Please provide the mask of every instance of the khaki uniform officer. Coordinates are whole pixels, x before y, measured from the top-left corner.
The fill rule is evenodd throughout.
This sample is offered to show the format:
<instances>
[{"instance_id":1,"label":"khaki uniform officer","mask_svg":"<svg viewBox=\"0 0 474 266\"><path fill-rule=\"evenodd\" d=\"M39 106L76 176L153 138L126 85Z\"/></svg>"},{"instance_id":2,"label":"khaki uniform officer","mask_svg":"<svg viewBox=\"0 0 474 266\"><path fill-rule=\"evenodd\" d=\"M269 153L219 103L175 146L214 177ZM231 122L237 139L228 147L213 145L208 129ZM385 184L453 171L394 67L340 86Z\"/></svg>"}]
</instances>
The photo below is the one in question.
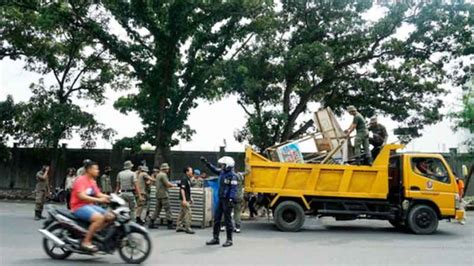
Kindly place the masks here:
<instances>
[{"instance_id":1,"label":"khaki uniform officer","mask_svg":"<svg viewBox=\"0 0 474 266\"><path fill-rule=\"evenodd\" d=\"M142 214L147 204L148 196L147 194L148 186L151 180L151 178L148 174L149 170L147 166L142 166L137 176L139 189L141 193L142 199L143 200L139 200L137 196L138 203L137 212L137 223L141 224L142 226L145 222L142 219Z\"/></svg>"},{"instance_id":2,"label":"khaki uniform officer","mask_svg":"<svg viewBox=\"0 0 474 266\"><path fill-rule=\"evenodd\" d=\"M169 182L168 175L170 168L167 163L163 163L160 167L160 172L156 176L156 205L155 210L152 217L150 221L149 228L157 228L159 227L155 224L155 220L159 217L162 207L166 213L166 217L168 224L168 229L173 229L173 223L169 200L169 196L168 189L175 186Z\"/></svg>"},{"instance_id":3,"label":"khaki uniform officer","mask_svg":"<svg viewBox=\"0 0 474 266\"><path fill-rule=\"evenodd\" d=\"M48 176L49 170L49 166L43 166L41 170L37 172L36 177L37 183L35 189L36 194L35 199L35 220L46 219L42 215L44 204L46 200L46 198L49 192L49 180Z\"/></svg>"},{"instance_id":4,"label":"khaki uniform officer","mask_svg":"<svg viewBox=\"0 0 474 266\"><path fill-rule=\"evenodd\" d=\"M364 150L364 154L369 164L373 161L371 159L371 155L369 147L369 136L368 129L363 116L359 113L355 107L351 105L352 106L348 106L347 110L353 117L354 115L353 121L349 128L345 131L348 136L352 131L356 130L356 134L354 142L354 151L357 164L359 164L361 160L362 155L361 150L361 145Z\"/></svg>"},{"instance_id":5,"label":"khaki uniform officer","mask_svg":"<svg viewBox=\"0 0 474 266\"><path fill-rule=\"evenodd\" d=\"M139 196L139 200L143 199L142 198L137 182L137 178L134 172L130 171L133 166L132 161L124 161L124 169L118 174L117 178L117 182L116 193L121 192L120 196L128 203L130 209L131 215L131 219L134 220L136 219L135 209L136 207L135 195Z\"/></svg>"}]
</instances>

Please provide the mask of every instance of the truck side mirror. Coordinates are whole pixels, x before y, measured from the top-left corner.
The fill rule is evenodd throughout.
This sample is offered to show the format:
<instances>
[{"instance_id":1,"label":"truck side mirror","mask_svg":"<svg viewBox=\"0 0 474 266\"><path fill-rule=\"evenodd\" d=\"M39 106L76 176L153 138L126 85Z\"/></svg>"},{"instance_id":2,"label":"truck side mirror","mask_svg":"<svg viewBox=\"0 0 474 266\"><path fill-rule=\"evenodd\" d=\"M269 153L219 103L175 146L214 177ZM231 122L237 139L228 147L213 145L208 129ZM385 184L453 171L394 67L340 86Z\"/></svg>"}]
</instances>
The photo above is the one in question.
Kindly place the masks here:
<instances>
[{"instance_id":1,"label":"truck side mirror","mask_svg":"<svg viewBox=\"0 0 474 266\"><path fill-rule=\"evenodd\" d=\"M462 165L462 175L466 180L468 173L468 169L466 165Z\"/></svg>"}]
</instances>

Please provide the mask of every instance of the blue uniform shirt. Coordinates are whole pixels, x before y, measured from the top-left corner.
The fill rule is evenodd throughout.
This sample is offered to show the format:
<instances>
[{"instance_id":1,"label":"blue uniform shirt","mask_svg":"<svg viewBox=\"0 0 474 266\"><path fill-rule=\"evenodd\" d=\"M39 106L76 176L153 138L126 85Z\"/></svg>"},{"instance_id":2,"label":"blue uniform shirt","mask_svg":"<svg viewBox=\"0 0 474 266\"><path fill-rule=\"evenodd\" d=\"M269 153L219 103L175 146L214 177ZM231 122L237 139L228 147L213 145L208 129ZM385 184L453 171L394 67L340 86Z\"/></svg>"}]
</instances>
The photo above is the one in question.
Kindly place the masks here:
<instances>
[{"instance_id":1,"label":"blue uniform shirt","mask_svg":"<svg viewBox=\"0 0 474 266\"><path fill-rule=\"evenodd\" d=\"M219 175L219 198L229 200L236 201L237 192L238 180L237 174L232 169L225 171L227 170L220 169L209 163L207 165L212 172L218 175Z\"/></svg>"}]
</instances>

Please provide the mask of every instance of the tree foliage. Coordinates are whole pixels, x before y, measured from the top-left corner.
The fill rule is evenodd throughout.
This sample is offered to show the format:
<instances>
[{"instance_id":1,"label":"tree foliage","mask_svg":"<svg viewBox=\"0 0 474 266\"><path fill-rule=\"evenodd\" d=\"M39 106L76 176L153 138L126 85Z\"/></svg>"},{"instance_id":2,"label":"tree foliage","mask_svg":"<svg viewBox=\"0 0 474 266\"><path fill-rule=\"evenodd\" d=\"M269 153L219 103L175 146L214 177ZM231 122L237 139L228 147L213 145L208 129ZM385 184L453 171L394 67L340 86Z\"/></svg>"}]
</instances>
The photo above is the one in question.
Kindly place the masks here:
<instances>
[{"instance_id":1,"label":"tree foliage","mask_svg":"<svg viewBox=\"0 0 474 266\"><path fill-rule=\"evenodd\" d=\"M312 125L312 120L302 121L301 116L310 111L307 104L318 103L323 107L330 107L339 115L347 105L354 105L366 116L377 114L386 115L406 127L421 129L440 120L442 116L439 110L443 104L441 98L446 92L441 85L447 81L457 87L465 81L470 71L459 58L473 53L472 24L473 6L455 1L451 4L444 1L396 1L392 4L377 8L385 12L380 19L373 19L370 12L376 1L369 0L361 1L283 1L281 10L267 13L266 20L266 30L256 35L252 43L223 67L221 87L240 96L239 102L247 113L248 119L246 126L238 135L238 139L245 140L262 149L274 143L294 138L306 132Z\"/></svg>"},{"instance_id":2,"label":"tree foliage","mask_svg":"<svg viewBox=\"0 0 474 266\"><path fill-rule=\"evenodd\" d=\"M11 154L7 147L7 143L15 131L15 127L14 118L17 111L12 95L8 95L5 101L0 101L0 162L5 163L11 159Z\"/></svg>"},{"instance_id":3,"label":"tree foliage","mask_svg":"<svg viewBox=\"0 0 474 266\"><path fill-rule=\"evenodd\" d=\"M69 21L67 14L74 12L78 14L85 14L89 8L88 3L62 2L43 3L36 1L17 1L9 2L1 7L1 16L0 21L2 46L0 53L1 58L20 59L26 59L25 69L44 75L51 75L55 81L46 85L43 78L29 87L33 94L29 102L18 104L18 112L16 116L15 136L21 144L57 148L60 140L65 139L70 139L74 133L78 133L83 141L84 147L93 147L95 143L95 136L100 135L108 139L112 136L113 130L107 128L102 124L97 122L91 113L82 110L76 103L77 99L89 100L96 104L104 103L104 93L109 84L118 89L124 87L123 73L127 70L114 63L107 56L106 49L99 44L86 32Z\"/></svg>"},{"instance_id":4,"label":"tree foliage","mask_svg":"<svg viewBox=\"0 0 474 266\"><path fill-rule=\"evenodd\" d=\"M474 131L474 78L471 78L465 86L463 87L465 92L462 99L462 104L461 109L457 112L452 112L450 115L453 120L455 125L454 130L465 129L468 131L468 136L465 142L466 145L471 152L474 152L474 141L473 137Z\"/></svg>"},{"instance_id":5,"label":"tree foliage","mask_svg":"<svg viewBox=\"0 0 474 266\"><path fill-rule=\"evenodd\" d=\"M119 143L124 144L129 143L136 146L139 142L146 141L156 146L155 165L168 159L170 147L177 145L180 139L189 140L194 132L185 122L191 110L196 107L196 99L214 99L220 95L220 90L211 85L216 81L216 68L224 57L232 57L229 49L235 45L237 50L252 31L255 21L266 7L253 5L248 1L232 1L221 3L209 3L205 1L148 1L133 0L129 1L104 1L97 5L96 9L85 17L80 14L73 14L72 23L76 23L93 35L118 59L131 67L133 76L137 81L139 92L120 98L114 106L124 114L136 110L144 125L144 129L133 141L128 139ZM126 32L126 36L116 35L117 29Z\"/></svg>"}]
</instances>

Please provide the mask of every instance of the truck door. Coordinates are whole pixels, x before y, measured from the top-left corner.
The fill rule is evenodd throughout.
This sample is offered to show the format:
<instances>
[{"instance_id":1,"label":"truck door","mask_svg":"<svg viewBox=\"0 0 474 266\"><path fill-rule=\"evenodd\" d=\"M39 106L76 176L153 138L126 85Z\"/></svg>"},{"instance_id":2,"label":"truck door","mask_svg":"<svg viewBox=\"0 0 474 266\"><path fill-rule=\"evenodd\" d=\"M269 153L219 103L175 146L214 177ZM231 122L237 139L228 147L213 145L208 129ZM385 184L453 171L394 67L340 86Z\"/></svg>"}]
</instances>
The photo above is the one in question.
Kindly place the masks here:
<instances>
[{"instance_id":1,"label":"truck door","mask_svg":"<svg viewBox=\"0 0 474 266\"><path fill-rule=\"evenodd\" d=\"M439 158L416 156L407 156L407 169L405 169L408 176L406 189L408 197L416 199L426 199L435 203L439 208L442 216L450 216L455 214L455 203L457 191L456 188L455 181L445 162Z\"/></svg>"}]
</instances>

